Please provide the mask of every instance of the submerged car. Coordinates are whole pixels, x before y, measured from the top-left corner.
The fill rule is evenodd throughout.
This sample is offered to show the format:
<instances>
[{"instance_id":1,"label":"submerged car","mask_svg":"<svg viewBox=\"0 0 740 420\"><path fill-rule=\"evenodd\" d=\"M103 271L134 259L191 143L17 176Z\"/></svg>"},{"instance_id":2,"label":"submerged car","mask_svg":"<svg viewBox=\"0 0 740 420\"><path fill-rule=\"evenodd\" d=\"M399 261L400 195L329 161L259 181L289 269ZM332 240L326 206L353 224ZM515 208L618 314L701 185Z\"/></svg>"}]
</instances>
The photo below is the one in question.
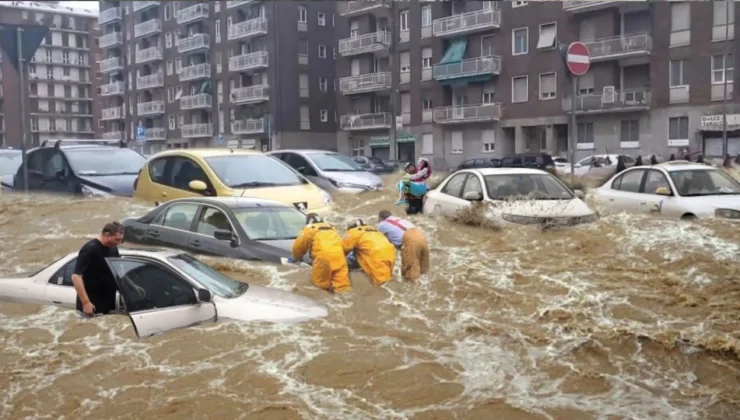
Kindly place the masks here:
<instances>
[{"instance_id":1,"label":"submerged car","mask_svg":"<svg viewBox=\"0 0 740 420\"><path fill-rule=\"evenodd\" d=\"M121 258L108 258L107 262L114 275L119 288L117 303L118 313L128 314L139 339L202 323L225 320L246 321L264 321L276 323L298 323L324 317L328 314L327 308L312 299L277 289L239 282L228 277L188 254L169 250L119 248ZM71 279L78 253L74 252L65 256L37 272L16 274L0 279L0 300L5 301L59 306L72 309L76 308L76 293Z\"/></svg>"},{"instance_id":2,"label":"submerged car","mask_svg":"<svg viewBox=\"0 0 740 420\"><path fill-rule=\"evenodd\" d=\"M704 164L685 161L673 161L650 166L644 166L629 168L616 175L595 191L595 197L604 207L612 211L648 214L657 214L678 219L713 218L740 220L740 183L721 170Z\"/></svg>"},{"instance_id":3,"label":"submerged car","mask_svg":"<svg viewBox=\"0 0 740 420\"><path fill-rule=\"evenodd\" d=\"M581 200L583 194L580 190L572 191L553 175L538 169L514 168L482 168L457 171L449 176L435 189L428 192L424 198L424 213L436 215L452 215L469 206L474 202L484 202L490 204L487 210L487 216L491 221L506 224L574 225L598 221L598 215Z\"/></svg>"},{"instance_id":4,"label":"submerged car","mask_svg":"<svg viewBox=\"0 0 740 420\"><path fill-rule=\"evenodd\" d=\"M22 151L14 149L0 149L0 191L6 190L10 190L13 188L14 176L17 173L18 169L22 163Z\"/></svg>"},{"instance_id":5,"label":"submerged car","mask_svg":"<svg viewBox=\"0 0 740 420\"><path fill-rule=\"evenodd\" d=\"M292 256L292 244L305 224L306 215L291 206L274 201L247 197L207 197L202 198L186 198L171 200L158 206L142 217L123 219L126 242L154 246L161 246L182 249L190 252L238 259L257 260L279 263Z\"/></svg>"}]
</instances>

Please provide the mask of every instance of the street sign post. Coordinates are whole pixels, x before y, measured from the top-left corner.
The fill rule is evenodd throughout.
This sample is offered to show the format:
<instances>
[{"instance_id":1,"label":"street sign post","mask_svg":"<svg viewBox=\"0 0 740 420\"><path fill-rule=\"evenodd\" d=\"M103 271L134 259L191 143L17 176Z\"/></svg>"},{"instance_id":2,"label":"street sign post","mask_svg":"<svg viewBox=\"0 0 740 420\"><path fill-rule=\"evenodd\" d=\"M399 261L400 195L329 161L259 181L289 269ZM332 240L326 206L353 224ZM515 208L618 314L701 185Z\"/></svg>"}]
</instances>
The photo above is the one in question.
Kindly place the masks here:
<instances>
[{"instance_id":1,"label":"street sign post","mask_svg":"<svg viewBox=\"0 0 740 420\"><path fill-rule=\"evenodd\" d=\"M571 166L571 176L574 176L575 166L575 154L574 150L577 144L577 132L576 111L579 77L587 73L590 67L590 53L587 46L583 43L579 42L573 42L568 46L565 57L566 65L571 74L572 91L571 100L570 136L569 158Z\"/></svg>"}]
</instances>

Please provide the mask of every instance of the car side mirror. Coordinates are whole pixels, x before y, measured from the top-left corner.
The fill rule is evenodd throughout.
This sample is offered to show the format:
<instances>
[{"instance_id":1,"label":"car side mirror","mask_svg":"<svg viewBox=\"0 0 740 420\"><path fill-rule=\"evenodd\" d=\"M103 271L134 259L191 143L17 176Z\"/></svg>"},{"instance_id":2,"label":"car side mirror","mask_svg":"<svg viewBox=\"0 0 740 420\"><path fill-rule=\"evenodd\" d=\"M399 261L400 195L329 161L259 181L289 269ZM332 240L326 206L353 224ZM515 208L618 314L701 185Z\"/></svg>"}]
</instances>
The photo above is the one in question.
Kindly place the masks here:
<instances>
[{"instance_id":1,"label":"car side mirror","mask_svg":"<svg viewBox=\"0 0 740 420\"><path fill-rule=\"evenodd\" d=\"M468 191L463 195L463 199L469 201L478 201L482 200L482 196L480 192L474 191Z\"/></svg>"},{"instance_id":2,"label":"car side mirror","mask_svg":"<svg viewBox=\"0 0 740 420\"><path fill-rule=\"evenodd\" d=\"M666 187L660 187L656 189L655 194L658 195L666 196L670 196L672 195L670 189Z\"/></svg>"},{"instance_id":3,"label":"car side mirror","mask_svg":"<svg viewBox=\"0 0 740 420\"><path fill-rule=\"evenodd\" d=\"M579 189L577 189L573 191L577 198L582 199L586 198L585 197L585 195L583 191Z\"/></svg>"},{"instance_id":4,"label":"car side mirror","mask_svg":"<svg viewBox=\"0 0 740 420\"><path fill-rule=\"evenodd\" d=\"M196 180L192 180L194 181L190 181L188 185L190 189L196 191L200 192L204 192L207 190L207 186L204 181Z\"/></svg>"},{"instance_id":5,"label":"car side mirror","mask_svg":"<svg viewBox=\"0 0 740 420\"><path fill-rule=\"evenodd\" d=\"M201 303L210 303L212 300L212 295L210 291L206 289L198 289L198 301Z\"/></svg>"},{"instance_id":6,"label":"car side mirror","mask_svg":"<svg viewBox=\"0 0 740 420\"><path fill-rule=\"evenodd\" d=\"M239 244L237 239L233 233L229 230L216 230L213 235L216 239L224 241L229 241L231 246L236 248Z\"/></svg>"}]
</instances>

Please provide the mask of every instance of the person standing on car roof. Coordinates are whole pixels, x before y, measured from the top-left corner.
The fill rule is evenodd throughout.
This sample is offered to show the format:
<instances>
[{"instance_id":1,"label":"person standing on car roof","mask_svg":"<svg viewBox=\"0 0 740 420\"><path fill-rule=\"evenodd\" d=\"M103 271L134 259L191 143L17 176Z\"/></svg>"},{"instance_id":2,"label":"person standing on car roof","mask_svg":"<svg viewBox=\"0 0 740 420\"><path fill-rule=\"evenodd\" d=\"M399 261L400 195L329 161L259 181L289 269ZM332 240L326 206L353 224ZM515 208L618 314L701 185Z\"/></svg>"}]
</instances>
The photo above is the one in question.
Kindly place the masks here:
<instances>
[{"instance_id":1,"label":"person standing on car roof","mask_svg":"<svg viewBox=\"0 0 740 420\"><path fill-rule=\"evenodd\" d=\"M429 271L429 249L426 237L420 229L407 220L392 216L391 212L387 210L382 210L378 215L380 222L377 227L377 230L385 235L388 239L396 248L401 250L402 270L402 277L406 280L415 281L422 275Z\"/></svg>"},{"instance_id":2,"label":"person standing on car roof","mask_svg":"<svg viewBox=\"0 0 740 420\"><path fill-rule=\"evenodd\" d=\"M306 217L306 225L301 231L293 244L292 253L293 260L301 261L308 252L312 258L312 282L316 287L338 293L347 292L352 290L349 278L349 271L342 243L342 239L334 227L324 221L315 213L309 213Z\"/></svg>"},{"instance_id":3,"label":"person standing on car roof","mask_svg":"<svg viewBox=\"0 0 740 420\"><path fill-rule=\"evenodd\" d=\"M91 317L101 314L106 314L114 310L116 305L116 293L118 288L114 275L105 258L119 258L120 254L117 247L123 240L123 226L118 222L106 223L98 237L89 241L80 249L72 277L72 281L77 295L76 304L77 310L86 316ZM131 283L131 287L141 295L145 294L144 289Z\"/></svg>"},{"instance_id":4,"label":"person standing on car roof","mask_svg":"<svg viewBox=\"0 0 740 420\"><path fill-rule=\"evenodd\" d=\"M370 278L374 286L379 286L387 282L391 279L396 257L394 247L385 236L375 228L370 226L366 226L363 220L359 219L350 224L346 233L342 240L342 243L345 254L353 254L362 269Z\"/></svg>"}]
</instances>

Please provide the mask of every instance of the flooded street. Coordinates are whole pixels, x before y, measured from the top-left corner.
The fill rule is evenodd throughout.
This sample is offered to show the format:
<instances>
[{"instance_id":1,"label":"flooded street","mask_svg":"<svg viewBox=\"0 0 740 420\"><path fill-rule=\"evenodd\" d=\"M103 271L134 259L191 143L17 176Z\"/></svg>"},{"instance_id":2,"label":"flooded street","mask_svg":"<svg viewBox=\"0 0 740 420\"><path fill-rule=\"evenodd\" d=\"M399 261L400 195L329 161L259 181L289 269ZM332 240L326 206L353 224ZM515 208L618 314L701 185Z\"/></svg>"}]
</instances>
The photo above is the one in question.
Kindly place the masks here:
<instances>
[{"instance_id":1,"label":"flooded street","mask_svg":"<svg viewBox=\"0 0 740 420\"><path fill-rule=\"evenodd\" d=\"M238 280L294 291L320 301L330 309L327 319L296 325L213 323L138 341L128 318L118 315L83 321L71 310L0 302L0 418L247 419L728 419L740 417L740 225L713 221L690 223L624 215L606 215L597 224L544 231L529 226L496 231L418 216L411 217L427 234L432 254L432 272L416 284L401 282L399 267L393 282L376 289L359 271L351 274L354 292L337 296L313 288L306 269L202 258ZM5 195L0 197L0 255L3 273L39 268L78 248L108 221L145 213L151 207L126 199L99 200ZM361 216L375 223L378 211L384 208L397 212L395 191L337 199L336 213L326 218L343 232L350 220Z\"/></svg>"}]
</instances>

